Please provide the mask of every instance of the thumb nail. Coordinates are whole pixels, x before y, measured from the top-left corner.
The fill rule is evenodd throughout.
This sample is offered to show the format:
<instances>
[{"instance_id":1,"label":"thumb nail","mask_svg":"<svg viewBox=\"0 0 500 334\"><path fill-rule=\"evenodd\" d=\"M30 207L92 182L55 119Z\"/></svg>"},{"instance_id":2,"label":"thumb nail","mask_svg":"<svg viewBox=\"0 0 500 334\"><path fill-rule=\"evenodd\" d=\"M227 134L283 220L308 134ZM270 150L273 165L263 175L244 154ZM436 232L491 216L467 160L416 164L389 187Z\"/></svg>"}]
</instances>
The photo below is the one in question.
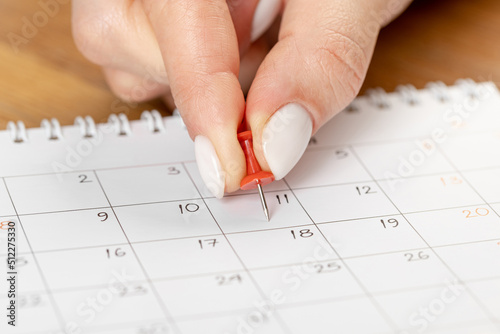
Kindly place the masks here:
<instances>
[{"instance_id":1,"label":"thumb nail","mask_svg":"<svg viewBox=\"0 0 500 334\"><path fill-rule=\"evenodd\" d=\"M296 164L306 149L312 133L312 121L310 115L301 105L295 103L291 103L282 107L271 116L266 125L263 131L262 138L262 143L264 155L271 170L277 180L282 179Z\"/></svg>"},{"instance_id":2,"label":"thumb nail","mask_svg":"<svg viewBox=\"0 0 500 334\"><path fill-rule=\"evenodd\" d=\"M281 0L260 0L255 10L253 19L252 23L251 38L251 42L253 42L259 38L271 25L278 14L281 6Z\"/></svg>"},{"instance_id":3,"label":"thumb nail","mask_svg":"<svg viewBox=\"0 0 500 334\"><path fill-rule=\"evenodd\" d=\"M224 196L225 182L225 174L222 168L214 146L208 138L201 135L196 136L194 141L195 149L195 156L200 174L206 186L215 197L220 199Z\"/></svg>"}]
</instances>

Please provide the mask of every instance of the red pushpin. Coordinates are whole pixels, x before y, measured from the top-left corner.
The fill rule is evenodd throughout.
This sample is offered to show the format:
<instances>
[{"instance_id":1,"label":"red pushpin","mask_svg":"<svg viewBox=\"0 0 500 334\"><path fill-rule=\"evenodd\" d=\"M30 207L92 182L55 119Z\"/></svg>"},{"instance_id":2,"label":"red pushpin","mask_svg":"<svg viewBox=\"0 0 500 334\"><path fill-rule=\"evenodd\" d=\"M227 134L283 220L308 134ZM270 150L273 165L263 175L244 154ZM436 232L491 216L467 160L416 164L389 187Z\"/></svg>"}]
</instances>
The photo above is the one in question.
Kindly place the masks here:
<instances>
[{"instance_id":1,"label":"red pushpin","mask_svg":"<svg viewBox=\"0 0 500 334\"><path fill-rule=\"evenodd\" d=\"M246 158L247 172L247 176L244 177L240 183L240 188L243 190L248 190L258 188L259 193L262 205L267 221L269 221L269 213L262 186L270 183L274 181L274 176L271 172L262 171L254 153L252 135L251 131L244 131L237 134L237 136Z\"/></svg>"}]
</instances>

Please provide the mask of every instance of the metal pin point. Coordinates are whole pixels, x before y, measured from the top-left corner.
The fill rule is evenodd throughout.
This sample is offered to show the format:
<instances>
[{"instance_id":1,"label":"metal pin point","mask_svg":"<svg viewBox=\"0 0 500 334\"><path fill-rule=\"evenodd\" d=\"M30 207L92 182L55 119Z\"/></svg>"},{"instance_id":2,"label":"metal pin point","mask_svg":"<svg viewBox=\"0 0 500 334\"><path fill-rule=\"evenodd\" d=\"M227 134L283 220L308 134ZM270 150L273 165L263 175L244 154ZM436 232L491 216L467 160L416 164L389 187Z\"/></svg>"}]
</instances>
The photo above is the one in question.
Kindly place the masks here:
<instances>
[{"instance_id":1,"label":"metal pin point","mask_svg":"<svg viewBox=\"0 0 500 334\"><path fill-rule=\"evenodd\" d=\"M274 176L271 172L262 171L253 151L252 135L251 131L245 131L238 133L238 139L245 155L247 166L247 176L244 177L240 183L240 187L242 190L246 190L258 188L259 193L263 210L268 222L270 220L269 216L269 212L263 191L261 187L274 181Z\"/></svg>"},{"instance_id":2,"label":"metal pin point","mask_svg":"<svg viewBox=\"0 0 500 334\"><path fill-rule=\"evenodd\" d=\"M267 220L269 223L269 212L266 201L263 191L262 187L260 184L256 187L258 187L258 189L260 197L263 210Z\"/></svg>"}]
</instances>

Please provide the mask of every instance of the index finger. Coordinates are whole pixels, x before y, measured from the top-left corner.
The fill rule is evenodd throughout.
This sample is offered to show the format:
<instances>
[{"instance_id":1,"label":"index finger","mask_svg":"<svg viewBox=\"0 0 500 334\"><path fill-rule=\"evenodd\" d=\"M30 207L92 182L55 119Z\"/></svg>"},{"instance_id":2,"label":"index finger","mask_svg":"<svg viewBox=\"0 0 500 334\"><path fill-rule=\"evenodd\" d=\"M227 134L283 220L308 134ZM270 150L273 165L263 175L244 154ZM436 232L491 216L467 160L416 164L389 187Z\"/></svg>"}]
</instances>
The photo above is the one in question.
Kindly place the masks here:
<instances>
[{"instance_id":1,"label":"index finger","mask_svg":"<svg viewBox=\"0 0 500 334\"><path fill-rule=\"evenodd\" d=\"M143 0L146 12L155 32L163 58L175 103L181 114L191 136L195 141L196 156L202 178L216 197L222 197L224 190L233 191L239 189L239 183L246 170L244 156L237 138L237 129L242 120L245 107L244 97L238 80L239 64L239 54L237 37L226 0L171 0L165 1Z\"/></svg>"}]
</instances>

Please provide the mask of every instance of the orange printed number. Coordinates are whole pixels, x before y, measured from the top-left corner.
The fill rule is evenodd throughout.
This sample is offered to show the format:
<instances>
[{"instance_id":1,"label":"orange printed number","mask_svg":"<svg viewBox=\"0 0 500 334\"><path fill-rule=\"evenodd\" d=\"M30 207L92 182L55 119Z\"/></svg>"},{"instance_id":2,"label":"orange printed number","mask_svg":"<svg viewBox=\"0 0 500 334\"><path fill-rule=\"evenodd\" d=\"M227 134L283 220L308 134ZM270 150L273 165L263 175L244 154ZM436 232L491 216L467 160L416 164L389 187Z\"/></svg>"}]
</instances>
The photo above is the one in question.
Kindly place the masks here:
<instances>
[{"instance_id":1,"label":"orange printed number","mask_svg":"<svg viewBox=\"0 0 500 334\"><path fill-rule=\"evenodd\" d=\"M469 210L465 210L461 211L465 214L466 214L466 218L471 218L483 216L487 216L489 214L489 210L485 208L477 208L473 211Z\"/></svg>"},{"instance_id":2,"label":"orange printed number","mask_svg":"<svg viewBox=\"0 0 500 334\"><path fill-rule=\"evenodd\" d=\"M463 181L460 177L456 176L450 176L446 177L441 177L440 179L443 185L445 186L449 185L453 185L462 184L463 182Z\"/></svg>"}]
</instances>

